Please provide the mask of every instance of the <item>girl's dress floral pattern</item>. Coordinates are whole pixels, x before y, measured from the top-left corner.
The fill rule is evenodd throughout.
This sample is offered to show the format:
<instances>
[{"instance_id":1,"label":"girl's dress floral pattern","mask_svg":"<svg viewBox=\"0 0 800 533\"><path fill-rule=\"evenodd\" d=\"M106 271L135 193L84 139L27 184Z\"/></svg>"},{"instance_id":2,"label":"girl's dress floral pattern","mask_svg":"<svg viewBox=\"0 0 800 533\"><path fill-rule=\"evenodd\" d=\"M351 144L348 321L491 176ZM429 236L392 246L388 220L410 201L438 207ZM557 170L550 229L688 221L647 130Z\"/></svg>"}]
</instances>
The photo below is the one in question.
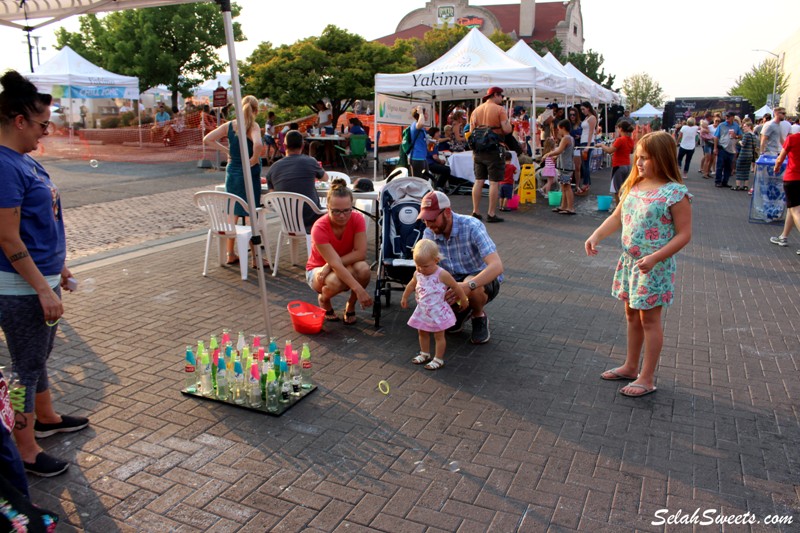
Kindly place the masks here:
<instances>
[{"instance_id":1,"label":"girl's dress floral pattern","mask_svg":"<svg viewBox=\"0 0 800 533\"><path fill-rule=\"evenodd\" d=\"M674 256L659 263L648 273L642 273L635 265L636 261L659 250L672 239L675 233L675 228L669 208L687 196L691 202L692 196L684 185L672 182L650 191L640 191L634 186L624 199L622 206L622 239L623 252L617 265L613 281L612 296L629 303L630 308L644 310L670 305L673 301L676 266Z\"/></svg>"}]
</instances>

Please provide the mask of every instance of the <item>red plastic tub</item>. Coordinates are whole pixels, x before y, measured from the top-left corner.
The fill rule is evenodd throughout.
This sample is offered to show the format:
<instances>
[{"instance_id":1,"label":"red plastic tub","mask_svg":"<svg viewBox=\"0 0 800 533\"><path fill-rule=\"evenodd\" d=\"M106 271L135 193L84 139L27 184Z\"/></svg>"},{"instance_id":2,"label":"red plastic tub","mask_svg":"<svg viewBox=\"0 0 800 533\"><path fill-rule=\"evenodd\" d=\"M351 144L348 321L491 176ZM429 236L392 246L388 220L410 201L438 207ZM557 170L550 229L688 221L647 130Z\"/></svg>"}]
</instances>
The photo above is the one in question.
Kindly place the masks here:
<instances>
[{"instance_id":1,"label":"red plastic tub","mask_svg":"<svg viewBox=\"0 0 800 533\"><path fill-rule=\"evenodd\" d=\"M325 310L317 306L301 301L293 301L288 303L287 308L289 312L294 329L299 333L306 334L315 334L321 331L324 320Z\"/></svg>"}]
</instances>

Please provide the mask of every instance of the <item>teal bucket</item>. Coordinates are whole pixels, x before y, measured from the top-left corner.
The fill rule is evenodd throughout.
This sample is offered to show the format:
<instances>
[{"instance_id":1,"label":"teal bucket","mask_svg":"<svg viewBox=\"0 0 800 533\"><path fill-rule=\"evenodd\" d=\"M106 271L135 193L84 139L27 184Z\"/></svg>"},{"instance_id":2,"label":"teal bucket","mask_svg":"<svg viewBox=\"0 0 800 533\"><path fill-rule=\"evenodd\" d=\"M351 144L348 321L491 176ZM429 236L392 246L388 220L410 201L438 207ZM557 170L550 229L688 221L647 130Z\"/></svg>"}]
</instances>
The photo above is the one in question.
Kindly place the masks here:
<instances>
[{"instance_id":1,"label":"teal bucket","mask_svg":"<svg viewBox=\"0 0 800 533\"><path fill-rule=\"evenodd\" d=\"M611 208L612 198L611 196L597 196L598 211L607 211Z\"/></svg>"},{"instance_id":2,"label":"teal bucket","mask_svg":"<svg viewBox=\"0 0 800 533\"><path fill-rule=\"evenodd\" d=\"M548 198L549 206L560 206L562 199L562 192L558 191L549 192Z\"/></svg>"}]
</instances>

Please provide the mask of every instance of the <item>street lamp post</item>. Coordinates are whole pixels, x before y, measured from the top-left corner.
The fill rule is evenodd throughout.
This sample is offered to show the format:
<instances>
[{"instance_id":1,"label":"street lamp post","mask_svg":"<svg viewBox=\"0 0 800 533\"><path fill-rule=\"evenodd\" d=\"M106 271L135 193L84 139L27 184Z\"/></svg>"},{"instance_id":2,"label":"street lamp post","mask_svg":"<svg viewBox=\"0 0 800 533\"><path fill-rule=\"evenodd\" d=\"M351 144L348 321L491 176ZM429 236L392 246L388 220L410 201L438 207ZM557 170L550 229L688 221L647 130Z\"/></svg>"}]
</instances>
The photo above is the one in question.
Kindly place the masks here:
<instances>
[{"instance_id":1,"label":"street lamp post","mask_svg":"<svg viewBox=\"0 0 800 533\"><path fill-rule=\"evenodd\" d=\"M776 61L773 86L771 106L773 109L775 106L775 102L774 100L776 95L777 85L778 72L779 66L781 66L778 62L781 56L770 51L762 49L755 49L752 51L758 51L765 52L775 57Z\"/></svg>"}]
</instances>

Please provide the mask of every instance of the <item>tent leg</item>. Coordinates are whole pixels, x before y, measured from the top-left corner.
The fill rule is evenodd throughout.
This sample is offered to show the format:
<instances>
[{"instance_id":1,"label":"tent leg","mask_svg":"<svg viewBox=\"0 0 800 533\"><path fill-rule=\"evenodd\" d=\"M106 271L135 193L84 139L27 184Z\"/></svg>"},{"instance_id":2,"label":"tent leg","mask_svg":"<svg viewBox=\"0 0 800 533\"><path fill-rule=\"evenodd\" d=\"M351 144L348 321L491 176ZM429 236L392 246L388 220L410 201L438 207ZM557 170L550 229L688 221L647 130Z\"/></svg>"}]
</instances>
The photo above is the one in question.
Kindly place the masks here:
<instances>
[{"instance_id":1,"label":"tent leg","mask_svg":"<svg viewBox=\"0 0 800 533\"><path fill-rule=\"evenodd\" d=\"M242 117L242 98L235 49L230 0L216 0L219 5L223 15L224 27L228 52L234 102L237 117ZM272 332L262 254L262 245L253 246L258 272L258 278L267 337L271 336ZM253 215L257 213L254 199L255 199L250 168L249 164L243 164L243 169L248 208L249 212ZM250 221L253 242L258 244L261 234L258 229L258 221L256 216L251 216ZM239 139L247 139L247 134L243 120L237 120L236 131ZM250 160L246 142L240 142L240 153L242 163Z\"/></svg>"}]
</instances>

